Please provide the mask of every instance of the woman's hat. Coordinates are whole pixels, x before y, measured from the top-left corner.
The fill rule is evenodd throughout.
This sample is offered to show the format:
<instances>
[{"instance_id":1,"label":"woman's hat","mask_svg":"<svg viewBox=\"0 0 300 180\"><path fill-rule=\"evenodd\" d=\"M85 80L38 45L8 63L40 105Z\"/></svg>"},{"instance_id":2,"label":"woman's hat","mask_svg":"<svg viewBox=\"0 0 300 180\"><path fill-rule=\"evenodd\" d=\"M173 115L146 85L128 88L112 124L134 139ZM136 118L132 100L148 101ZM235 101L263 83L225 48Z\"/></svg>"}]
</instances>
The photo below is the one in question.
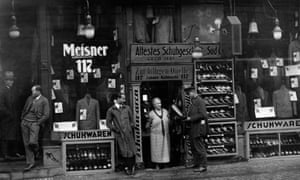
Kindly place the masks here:
<instances>
[{"instance_id":1,"label":"woman's hat","mask_svg":"<svg viewBox=\"0 0 300 180\"><path fill-rule=\"evenodd\" d=\"M9 71L5 71L4 74L4 80L15 80L14 73L15 72Z\"/></svg>"}]
</instances>

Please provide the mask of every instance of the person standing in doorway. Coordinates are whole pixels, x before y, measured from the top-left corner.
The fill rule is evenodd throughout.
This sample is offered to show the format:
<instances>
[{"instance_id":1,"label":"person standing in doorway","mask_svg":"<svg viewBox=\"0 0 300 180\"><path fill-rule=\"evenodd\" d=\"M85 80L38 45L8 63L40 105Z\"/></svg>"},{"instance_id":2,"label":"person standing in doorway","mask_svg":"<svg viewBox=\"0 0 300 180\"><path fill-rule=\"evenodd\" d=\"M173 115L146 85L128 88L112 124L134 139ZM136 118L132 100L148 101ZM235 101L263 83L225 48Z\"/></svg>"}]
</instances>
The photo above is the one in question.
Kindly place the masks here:
<instances>
[{"instance_id":1,"label":"person standing in doorway","mask_svg":"<svg viewBox=\"0 0 300 180\"><path fill-rule=\"evenodd\" d=\"M42 90L40 85L34 85L31 90L32 91L32 95L28 97L28 98L22 112L21 118L22 120L21 125L22 133L24 144L26 156L26 162L28 166L24 169L24 171L28 171L32 169L35 165L35 155L38 153L39 149L39 143L38 145L40 127L48 120L50 111L49 107L49 103L48 99L41 94L41 90Z\"/></svg>"},{"instance_id":2,"label":"person standing in doorway","mask_svg":"<svg viewBox=\"0 0 300 180\"><path fill-rule=\"evenodd\" d=\"M169 115L167 110L162 108L162 106L161 99L156 97L152 99L152 104L154 108L153 110L149 112L149 120L146 125L146 128L150 128L150 137L151 157L151 161L156 164L156 169L159 169L161 164L164 163L169 163L170 161L170 145L169 124Z\"/></svg>"},{"instance_id":3,"label":"person standing in doorway","mask_svg":"<svg viewBox=\"0 0 300 180\"><path fill-rule=\"evenodd\" d=\"M114 104L113 106L108 109L106 116L107 126L114 132L115 136L121 155L124 159L125 163L125 169L124 167L125 172L127 175L131 175L135 174L135 161L136 149L134 137L133 129L135 125L130 107L124 104L126 100L125 99L125 95L123 94L116 94L112 95L112 100Z\"/></svg>"},{"instance_id":4,"label":"person standing in doorway","mask_svg":"<svg viewBox=\"0 0 300 180\"><path fill-rule=\"evenodd\" d=\"M1 115L0 124L0 135L1 145L0 143L2 153L4 158L4 160L12 160L15 158L11 155L13 155L17 154L18 150L18 144L17 142L22 139L17 135L20 135L19 120L17 116L17 99L14 86L14 73L11 71L5 71L4 76L4 86L1 87L0 92L0 117Z\"/></svg>"},{"instance_id":5,"label":"person standing in doorway","mask_svg":"<svg viewBox=\"0 0 300 180\"><path fill-rule=\"evenodd\" d=\"M208 124L207 119L208 121L207 111L205 105L205 101L199 96L198 95L195 88L194 87L190 87L185 89L186 93L190 96L191 100L191 104L190 105L187 113L187 117L186 121L191 123L190 133L191 143L192 152L194 160L194 164L193 168L195 168L194 172L203 172L207 171L207 158L205 140L206 135L207 137L208 128Z\"/></svg>"}]
</instances>

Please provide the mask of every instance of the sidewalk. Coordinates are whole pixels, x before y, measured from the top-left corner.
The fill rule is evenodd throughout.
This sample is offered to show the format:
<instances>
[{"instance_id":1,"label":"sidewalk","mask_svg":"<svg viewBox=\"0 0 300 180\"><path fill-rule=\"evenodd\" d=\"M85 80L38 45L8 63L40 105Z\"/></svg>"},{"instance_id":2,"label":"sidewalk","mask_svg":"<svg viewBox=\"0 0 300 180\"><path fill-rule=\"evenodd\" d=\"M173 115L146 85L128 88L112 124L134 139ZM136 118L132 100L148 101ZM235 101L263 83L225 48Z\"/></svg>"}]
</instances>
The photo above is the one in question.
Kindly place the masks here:
<instances>
[{"instance_id":1,"label":"sidewalk","mask_svg":"<svg viewBox=\"0 0 300 180\"><path fill-rule=\"evenodd\" d=\"M186 169L184 166L157 170L148 169L144 170L137 170L136 175L132 176L127 176L122 172L101 173L86 175L64 175L62 168L38 167L29 172L23 173L20 169L24 167L24 164L15 164L12 172L3 172L3 166L0 165L0 180L9 179L23 179L46 180L98 180L102 179L107 180L147 180L187 180L193 179L216 180L300 180L300 158L295 156L296 157L289 157L274 159L261 159L251 160L247 162L242 162L226 164L216 164L208 166L208 171L204 173L196 173L191 169ZM5 167L9 168L10 164Z\"/></svg>"}]
</instances>

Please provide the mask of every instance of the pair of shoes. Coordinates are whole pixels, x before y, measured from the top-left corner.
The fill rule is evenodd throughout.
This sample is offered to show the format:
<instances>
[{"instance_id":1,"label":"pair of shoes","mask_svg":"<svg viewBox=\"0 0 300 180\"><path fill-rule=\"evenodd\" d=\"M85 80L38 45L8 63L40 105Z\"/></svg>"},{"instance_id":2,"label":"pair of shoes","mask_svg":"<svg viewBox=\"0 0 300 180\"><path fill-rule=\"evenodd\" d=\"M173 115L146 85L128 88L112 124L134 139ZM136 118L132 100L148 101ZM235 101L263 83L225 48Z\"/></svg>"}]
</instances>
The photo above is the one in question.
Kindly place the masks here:
<instances>
[{"instance_id":1,"label":"pair of shoes","mask_svg":"<svg viewBox=\"0 0 300 180\"><path fill-rule=\"evenodd\" d=\"M24 168L24 172L29 171L33 168L34 168L35 164L29 164L28 166Z\"/></svg>"},{"instance_id":2,"label":"pair of shoes","mask_svg":"<svg viewBox=\"0 0 300 180\"><path fill-rule=\"evenodd\" d=\"M207 170L207 168L205 167L201 167L196 169L195 168L194 172L206 172Z\"/></svg>"}]
</instances>

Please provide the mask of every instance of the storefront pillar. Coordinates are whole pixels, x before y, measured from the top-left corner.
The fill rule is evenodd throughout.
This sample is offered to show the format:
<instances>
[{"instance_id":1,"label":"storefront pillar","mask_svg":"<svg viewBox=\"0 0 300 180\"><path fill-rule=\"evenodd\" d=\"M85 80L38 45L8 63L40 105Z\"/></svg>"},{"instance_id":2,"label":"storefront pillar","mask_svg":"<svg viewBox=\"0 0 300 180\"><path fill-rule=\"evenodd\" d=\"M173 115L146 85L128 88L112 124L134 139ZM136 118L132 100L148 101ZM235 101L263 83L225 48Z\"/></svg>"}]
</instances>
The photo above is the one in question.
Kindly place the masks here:
<instances>
[{"instance_id":1,"label":"storefront pillar","mask_svg":"<svg viewBox=\"0 0 300 180\"><path fill-rule=\"evenodd\" d=\"M50 66L51 62L50 41L50 30L49 17L47 13L47 1L45 0L41 0L40 2L39 0L38 17L38 30L39 34L40 54L40 75L39 82L42 87L43 95L49 99L47 100L51 100L51 95L50 91L52 86L51 79L51 68ZM45 125L43 131L43 140L46 141L50 139L51 126L52 122L52 117L50 117L48 122Z\"/></svg>"}]
</instances>

